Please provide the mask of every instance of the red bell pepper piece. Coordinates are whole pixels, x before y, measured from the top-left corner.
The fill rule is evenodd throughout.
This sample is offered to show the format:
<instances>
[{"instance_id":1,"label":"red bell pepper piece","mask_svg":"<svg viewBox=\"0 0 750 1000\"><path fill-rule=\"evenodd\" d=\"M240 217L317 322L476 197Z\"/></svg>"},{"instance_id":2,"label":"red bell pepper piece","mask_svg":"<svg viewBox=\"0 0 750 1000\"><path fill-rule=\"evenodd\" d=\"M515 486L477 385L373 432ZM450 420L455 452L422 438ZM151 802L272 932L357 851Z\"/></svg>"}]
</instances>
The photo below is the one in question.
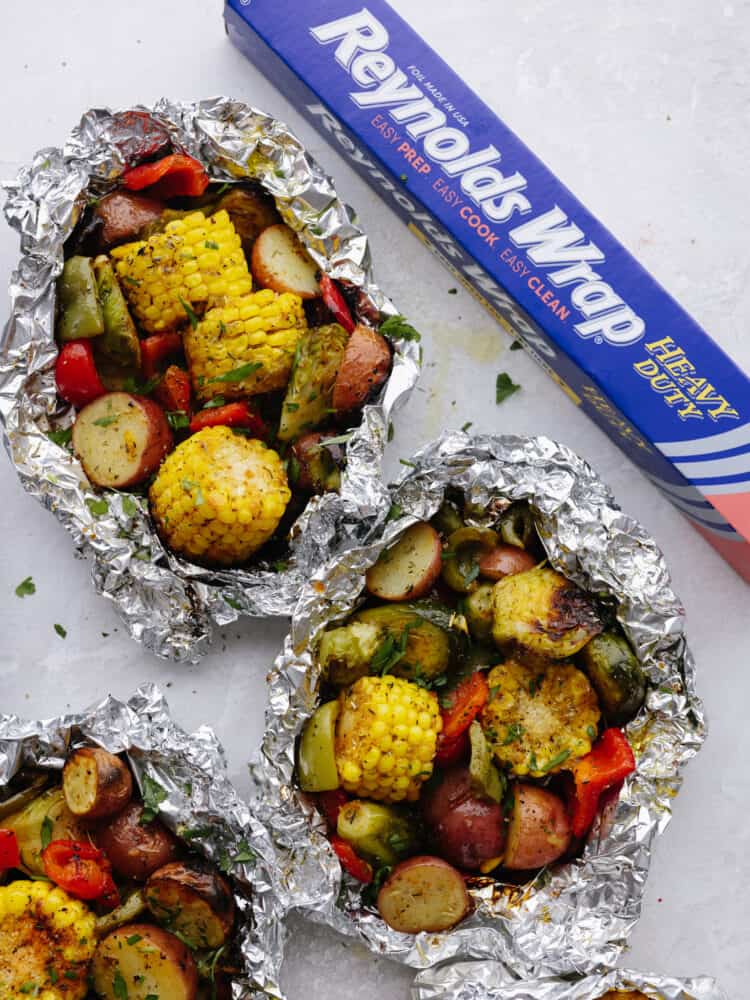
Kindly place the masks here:
<instances>
[{"instance_id":1,"label":"red bell pepper piece","mask_svg":"<svg viewBox=\"0 0 750 1000\"><path fill-rule=\"evenodd\" d=\"M575 782L575 796L573 805L572 828L575 836L582 836L588 831L595 817L601 795L607 790L619 783L637 768L633 752L624 733L619 728L610 728L605 730L590 752L570 766Z\"/></svg>"},{"instance_id":2,"label":"red bell pepper piece","mask_svg":"<svg viewBox=\"0 0 750 1000\"><path fill-rule=\"evenodd\" d=\"M90 844L69 840L54 840L43 850L41 855L46 875L56 884L75 897L86 900L97 900L111 909L119 904L119 894L112 877L111 866L105 854Z\"/></svg>"},{"instance_id":3,"label":"red bell pepper piece","mask_svg":"<svg viewBox=\"0 0 750 1000\"><path fill-rule=\"evenodd\" d=\"M333 280L327 274L322 274L320 280L321 295L325 305L333 315L335 320L350 333L355 329L355 324L348 306L341 292Z\"/></svg>"},{"instance_id":4,"label":"red bell pepper piece","mask_svg":"<svg viewBox=\"0 0 750 1000\"><path fill-rule=\"evenodd\" d=\"M183 154L172 154L154 162L140 165L125 172L122 178L123 186L134 191L149 188L152 196L167 200L177 197L185 196L194 197L202 195L209 183L209 177L203 165L193 157Z\"/></svg>"},{"instance_id":5,"label":"red bell pepper piece","mask_svg":"<svg viewBox=\"0 0 750 1000\"><path fill-rule=\"evenodd\" d=\"M342 789L335 790L319 793L317 797L318 804L321 811L325 817L330 829L335 832L337 828L338 815L341 809L349 800L348 794Z\"/></svg>"},{"instance_id":6,"label":"red bell pepper piece","mask_svg":"<svg viewBox=\"0 0 750 1000\"><path fill-rule=\"evenodd\" d=\"M19 867L20 862L20 853L15 832L8 829L0 829L0 872L6 869Z\"/></svg>"},{"instance_id":7,"label":"red bell pepper piece","mask_svg":"<svg viewBox=\"0 0 750 1000\"><path fill-rule=\"evenodd\" d=\"M66 401L79 409L103 395L107 392L97 372L91 343L87 340L68 341L62 348L56 361L55 375L58 394Z\"/></svg>"},{"instance_id":8,"label":"red bell pepper piece","mask_svg":"<svg viewBox=\"0 0 750 1000\"><path fill-rule=\"evenodd\" d=\"M330 838L331 844L344 870L353 877L364 884L369 884L373 879L373 870L370 864L359 857L350 843L339 836L335 835Z\"/></svg>"},{"instance_id":9,"label":"red bell pepper piece","mask_svg":"<svg viewBox=\"0 0 750 1000\"><path fill-rule=\"evenodd\" d=\"M262 438L268 434L267 426L256 410L247 401L238 401L200 411L194 415L190 423L190 433L195 433L207 427L222 426L245 428L249 430L254 437Z\"/></svg>"},{"instance_id":10,"label":"red bell pepper piece","mask_svg":"<svg viewBox=\"0 0 750 1000\"><path fill-rule=\"evenodd\" d=\"M181 335L175 332L165 332L148 337L141 341L141 367L143 376L149 380L160 373L164 362L169 358L182 353L183 343Z\"/></svg>"},{"instance_id":11,"label":"red bell pepper piece","mask_svg":"<svg viewBox=\"0 0 750 1000\"><path fill-rule=\"evenodd\" d=\"M438 736L437 747L435 762L438 766L445 768L452 766L468 756L469 748L469 741L468 730L464 730L455 740L444 740L442 731Z\"/></svg>"},{"instance_id":12,"label":"red bell pepper piece","mask_svg":"<svg viewBox=\"0 0 750 1000\"><path fill-rule=\"evenodd\" d=\"M189 414L191 410L191 384L189 375L185 370L175 365L171 365L167 368L162 380L154 391L154 395L158 402L168 411L179 411Z\"/></svg>"},{"instance_id":13,"label":"red bell pepper piece","mask_svg":"<svg viewBox=\"0 0 750 1000\"><path fill-rule=\"evenodd\" d=\"M485 672L477 671L460 682L453 691L446 696L450 701L449 706L442 709L443 728L440 735L444 744L455 742L459 736L468 730L471 724L487 704L489 697L489 688Z\"/></svg>"}]
</instances>

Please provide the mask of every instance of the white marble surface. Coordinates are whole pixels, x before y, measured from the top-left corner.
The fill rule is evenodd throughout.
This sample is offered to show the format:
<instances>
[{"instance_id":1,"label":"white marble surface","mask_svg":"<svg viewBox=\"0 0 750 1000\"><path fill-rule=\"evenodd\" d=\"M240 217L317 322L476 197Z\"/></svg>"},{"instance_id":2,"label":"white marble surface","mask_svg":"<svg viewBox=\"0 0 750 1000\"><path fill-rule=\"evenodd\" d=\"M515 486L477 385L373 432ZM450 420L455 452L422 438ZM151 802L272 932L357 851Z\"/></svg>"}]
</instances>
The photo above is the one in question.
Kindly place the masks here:
<instances>
[{"instance_id":1,"label":"white marble surface","mask_svg":"<svg viewBox=\"0 0 750 1000\"><path fill-rule=\"evenodd\" d=\"M688 771L672 824L656 850L641 921L633 938L627 964L675 975L702 972L719 975L732 998L747 996L749 911L744 891L750 878L748 829L750 662L747 630L749 590L611 444L521 352L509 353L505 336L466 293L447 294L454 282L372 193L224 38L219 0L132 0L127 4L106 0L4 0L0 44L0 175L8 177L41 146L60 144L83 110L94 105L124 106L168 94L188 99L228 92L288 119L337 179L339 190L356 207L372 239L379 281L425 334L425 377L397 429L389 466L442 429L472 421L479 430L554 434L584 454L611 484L624 507L643 521L664 547L689 616L690 634L712 727L706 749ZM526 5L464 0L460 8L427 0L394 0L396 6L642 260L739 362L750 368L750 345L744 325L750 311L750 262L746 252L750 93L750 4L745 0L574 0L540 0ZM285 632L283 623L258 622L230 628L201 667L178 668L156 661L125 637L108 603L91 592L86 564L74 559L67 537L48 512L23 495L9 466L0 472L0 628L0 709L37 717L80 706L110 691L125 697L144 678L168 686L174 714L187 728L210 721L226 744L233 778L246 789L244 761L261 736L265 674ZM409 974L320 930L297 924L284 978L290 1000L322 996L335 1000L406 997ZM3 226L0 230L0 281L4 287L16 256L16 237ZM493 384L500 370L507 370L524 390L496 409ZM37 594L19 601L12 591L28 574L36 581ZM67 640L54 634L54 622L67 628Z\"/></svg>"}]
</instances>

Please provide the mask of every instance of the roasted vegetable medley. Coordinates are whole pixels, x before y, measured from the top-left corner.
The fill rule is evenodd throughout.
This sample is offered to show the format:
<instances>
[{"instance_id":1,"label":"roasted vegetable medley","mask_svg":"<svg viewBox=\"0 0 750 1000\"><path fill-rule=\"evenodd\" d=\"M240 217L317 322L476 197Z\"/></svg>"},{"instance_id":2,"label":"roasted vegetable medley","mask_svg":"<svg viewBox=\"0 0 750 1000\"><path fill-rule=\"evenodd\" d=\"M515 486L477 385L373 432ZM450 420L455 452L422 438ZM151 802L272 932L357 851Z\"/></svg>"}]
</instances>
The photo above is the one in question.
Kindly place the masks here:
<instances>
[{"instance_id":1,"label":"roasted vegetable medley","mask_svg":"<svg viewBox=\"0 0 750 1000\"><path fill-rule=\"evenodd\" d=\"M322 702L301 731L297 754L297 777L302 791L312 794L328 825L331 844L345 871L365 884L363 898L394 930L411 933L447 930L469 913L468 880L490 877L503 882L524 882L539 869L579 853L601 805L617 796L623 779L636 768L633 752L621 727L636 715L645 697L647 679L611 611L547 565L529 507L519 503L476 510L458 494L449 496L432 522L412 525L372 566L366 576L367 602L346 620L322 633L317 648Z\"/></svg>"},{"instance_id":2,"label":"roasted vegetable medley","mask_svg":"<svg viewBox=\"0 0 750 1000\"><path fill-rule=\"evenodd\" d=\"M173 153L126 170L117 189L86 208L66 246L66 258L57 288L57 394L77 410L71 444L92 485L110 490L147 490L154 522L164 543L184 557L209 566L241 565L275 536L281 538L311 494L339 489L348 432L365 404L388 377L393 359L387 334L398 336L398 321L375 328L372 317L356 321L342 289L316 268L296 234L283 224L272 199L256 183L212 184L202 164L187 155Z\"/></svg>"},{"instance_id":3,"label":"roasted vegetable medley","mask_svg":"<svg viewBox=\"0 0 750 1000\"><path fill-rule=\"evenodd\" d=\"M69 753L60 783L46 772L20 773L0 807L0 998L38 997L42 1000L77 1000L94 996L114 1000L205 1000L230 996L229 976L238 963L234 945L235 904L229 879L190 848L190 830L177 837L158 819L159 805L167 795L158 783L146 775L142 798L135 793L134 780L125 761L98 746L83 746ZM227 872L237 858L226 856ZM237 846L244 861L245 844Z\"/></svg>"}]
</instances>

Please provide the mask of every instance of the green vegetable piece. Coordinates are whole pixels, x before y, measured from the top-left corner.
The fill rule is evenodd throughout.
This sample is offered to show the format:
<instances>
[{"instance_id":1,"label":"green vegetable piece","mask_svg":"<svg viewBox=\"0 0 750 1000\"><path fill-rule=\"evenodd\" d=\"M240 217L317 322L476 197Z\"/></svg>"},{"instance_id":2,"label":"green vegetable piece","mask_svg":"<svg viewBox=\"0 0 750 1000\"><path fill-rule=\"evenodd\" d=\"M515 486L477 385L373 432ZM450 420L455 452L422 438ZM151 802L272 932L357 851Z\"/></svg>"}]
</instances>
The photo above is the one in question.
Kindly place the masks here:
<instances>
[{"instance_id":1,"label":"green vegetable piece","mask_svg":"<svg viewBox=\"0 0 750 1000\"><path fill-rule=\"evenodd\" d=\"M332 407L333 386L342 361L348 338L347 331L336 323L308 330L300 339L293 371L289 381L281 415L278 439L287 442L316 427L329 417Z\"/></svg>"},{"instance_id":2,"label":"green vegetable piece","mask_svg":"<svg viewBox=\"0 0 750 1000\"><path fill-rule=\"evenodd\" d=\"M351 844L359 855L375 866L393 865L418 850L419 838L415 824L406 816L393 807L368 801L352 800L342 807L338 815L337 834Z\"/></svg>"},{"instance_id":3,"label":"green vegetable piece","mask_svg":"<svg viewBox=\"0 0 750 1000\"><path fill-rule=\"evenodd\" d=\"M606 632L592 638L579 655L580 665L589 678L609 724L621 727L633 719L642 705L646 691L646 677L634 653L624 637L614 632Z\"/></svg>"},{"instance_id":4,"label":"green vegetable piece","mask_svg":"<svg viewBox=\"0 0 750 1000\"><path fill-rule=\"evenodd\" d=\"M322 671L329 682L338 687L348 686L370 672L370 663L376 653L383 635L382 629L376 625L363 622L355 622L323 633L318 652L318 658Z\"/></svg>"},{"instance_id":5,"label":"green vegetable piece","mask_svg":"<svg viewBox=\"0 0 750 1000\"><path fill-rule=\"evenodd\" d=\"M147 907L143 890L139 888L132 892L117 908L101 916L97 917L95 929L96 936L100 938L119 927L135 921L146 912ZM129 938L128 943L136 943Z\"/></svg>"},{"instance_id":6,"label":"green vegetable piece","mask_svg":"<svg viewBox=\"0 0 750 1000\"><path fill-rule=\"evenodd\" d=\"M21 857L21 867L28 875L41 876L45 874L41 853L45 846L53 840L61 839L80 840L86 836L85 832L67 808L61 787L47 790L36 796L28 803L10 815L3 817L2 824L3 828L10 829L15 833Z\"/></svg>"},{"instance_id":7,"label":"green vegetable piece","mask_svg":"<svg viewBox=\"0 0 750 1000\"><path fill-rule=\"evenodd\" d=\"M474 720L469 728L470 749L471 753L469 768L473 790L479 795L500 803L505 793L505 782L499 771L493 762L493 755L479 722Z\"/></svg>"},{"instance_id":8,"label":"green vegetable piece","mask_svg":"<svg viewBox=\"0 0 750 1000\"><path fill-rule=\"evenodd\" d=\"M494 548L498 542L498 535L493 530L473 527L462 527L449 536L446 550L443 554L442 577L445 583L456 592L465 594L474 589L473 585L479 574L479 559L483 551Z\"/></svg>"},{"instance_id":9,"label":"green vegetable piece","mask_svg":"<svg viewBox=\"0 0 750 1000\"><path fill-rule=\"evenodd\" d=\"M388 671L394 675L413 680L417 674L423 679L429 680L443 674L449 667L452 650L452 638L446 628L429 620L430 609L414 604L399 603L380 606L359 611L353 617L352 621L373 625L382 632L382 641L390 640L395 644L401 643L404 630L408 630L403 654Z\"/></svg>"},{"instance_id":10,"label":"green vegetable piece","mask_svg":"<svg viewBox=\"0 0 750 1000\"><path fill-rule=\"evenodd\" d=\"M141 363L140 343L135 325L131 317L123 294L109 258L104 254L95 259L93 265L99 299L102 311L104 327L103 336L95 343L95 354L98 362L101 358L103 368L110 364L133 375L140 371Z\"/></svg>"},{"instance_id":11,"label":"green vegetable piece","mask_svg":"<svg viewBox=\"0 0 750 1000\"><path fill-rule=\"evenodd\" d=\"M300 788L307 792L318 792L334 790L339 787L339 780L335 757L335 730L339 712L339 701L331 701L319 707L305 725L300 741L297 762Z\"/></svg>"},{"instance_id":12,"label":"green vegetable piece","mask_svg":"<svg viewBox=\"0 0 750 1000\"><path fill-rule=\"evenodd\" d=\"M517 503L508 508L502 516L499 525L499 531L504 543L520 548L525 549L529 546L535 537L536 531L531 511L526 503Z\"/></svg>"},{"instance_id":13,"label":"green vegetable piece","mask_svg":"<svg viewBox=\"0 0 750 1000\"><path fill-rule=\"evenodd\" d=\"M75 255L66 261L57 284L58 299L60 311L57 330L60 341L64 342L84 338L91 338L99 336L104 333L104 319L98 297L93 265L90 258Z\"/></svg>"},{"instance_id":14,"label":"green vegetable piece","mask_svg":"<svg viewBox=\"0 0 750 1000\"><path fill-rule=\"evenodd\" d=\"M446 499L431 520L433 527L441 534L447 537L464 527L464 523L456 505Z\"/></svg>"},{"instance_id":15,"label":"green vegetable piece","mask_svg":"<svg viewBox=\"0 0 750 1000\"><path fill-rule=\"evenodd\" d=\"M473 638L480 642L489 642L492 637L492 630L494 618L493 601L493 584L482 584L464 599L464 612L470 632Z\"/></svg>"}]
</instances>

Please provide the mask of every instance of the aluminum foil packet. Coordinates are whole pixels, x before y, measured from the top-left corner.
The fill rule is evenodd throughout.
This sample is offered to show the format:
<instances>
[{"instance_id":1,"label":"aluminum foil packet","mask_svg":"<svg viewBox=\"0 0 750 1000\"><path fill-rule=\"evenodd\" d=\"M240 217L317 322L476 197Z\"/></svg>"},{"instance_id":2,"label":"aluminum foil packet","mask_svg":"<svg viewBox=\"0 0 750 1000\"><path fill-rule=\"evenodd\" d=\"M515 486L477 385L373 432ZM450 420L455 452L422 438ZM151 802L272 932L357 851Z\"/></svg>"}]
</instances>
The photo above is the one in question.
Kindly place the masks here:
<instances>
[{"instance_id":1,"label":"aluminum foil packet","mask_svg":"<svg viewBox=\"0 0 750 1000\"><path fill-rule=\"evenodd\" d=\"M519 976L583 973L601 964L614 965L638 916L654 838L667 827L684 764L697 753L706 735L703 711L694 689L694 665L684 635L684 613L672 589L663 554L642 527L618 508L610 491L589 466L567 448L543 437L470 437L462 433L449 433L420 451L393 490L391 516L378 540L350 550L323 567L300 598L286 643L271 672L265 739L251 769L256 787L257 810L287 861L282 903L365 944L375 952L415 967L428 967L451 958L496 957ZM310 800L297 790L294 780L295 739L316 705L320 673L313 654L317 637L329 624L343 620L363 599L364 573L382 551L413 522L429 518L436 512L448 487L462 488L469 502L499 513L512 501L528 500L551 564L614 610L650 681L645 706L626 730L637 757L637 771L626 781L616 807L596 821L581 858L541 872L528 886L507 886L483 876L469 880L475 910L451 932L411 936L392 931L373 909L362 907L359 884L343 874L325 836L324 824Z\"/></svg>"},{"instance_id":2,"label":"aluminum foil packet","mask_svg":"<svg viewBox=\"0 0 750 1000\"><path fill-rule=\"evenodd\" d=\"M571 981L550 978L533 980L514 981L500 963L490 962L456 962L422 972L416 978L411 991L412 1000L600 1000L609 990L640 991L651 1000L728 1000L727 995L712 978L704 977L681 979L623 969L612 969Z\"/></svg>"},{"instance_id":3,"label":"aluminum foil packet","mask_svg":"<svg viewBox=\"0 0 750 1000\"><path fill-rule=\"evenodd\" d=\"M278 864L274 848L267 833L242 800L227 777L224 751L212 730L205 725L190 735L172 721L164 695L153 685L143 685L127 703L110 697L83 712L42 721L27 721L12 715L0 715L0 801L5 787L18 772L28 767L61 772L69 751L83 745L100 746L115 754L125 753L141 792L146 777L158 783L166 796L159 806L160 820L195 849L231 875L237 915L235 934L245 971L232 978L232 1000L248 1000L265 995L280 996L278 976L284 933L275 899Z\"/></svg>"},{"instance_id":4,"label":"aluminum foil packet","mask_svg":"<svg viewBox=\"0 0 750 1000\"><path fill-rule=\"evenodd\" d=\"M5 445L25 489L51 510L72 536L79 550L91 556L94 587L114 603L131 635L159 656L195 663L208 651L214 625L225 626L240 615L289 616L302 583L333 553L366 538L386 517L390 502L379 472L391 417L408 396L419 375L419 347L412 339L395 341L392 372L376 401L364 408L360 424L346 444L347 463L340 492L312 499L292 529L285 570L262 562L244 569L208 570L180 558L163 548L150 520L145 499L111 492L95 494L78 461L47 434L71 426L74 412L56 398L54 371L57 350L54 338L55 280L63 267L63 245L88 202L112 190L123 171L166 137L175 149L199 158L214 181L256 180L274 199L285 222L299 234L319 268L356 291L357 314L374 322L397 311L373 281L368 240L351 209L338 198L331 179L284 124L238 101L223 97L195 103L177 103L164 99L152 107L127 111L89 110L63 147L43 149L6 187L6 221L21 234L21 261L10 282L11 313L0 346L0 414L5 426Z\"/></svg>"}]
</instances>

